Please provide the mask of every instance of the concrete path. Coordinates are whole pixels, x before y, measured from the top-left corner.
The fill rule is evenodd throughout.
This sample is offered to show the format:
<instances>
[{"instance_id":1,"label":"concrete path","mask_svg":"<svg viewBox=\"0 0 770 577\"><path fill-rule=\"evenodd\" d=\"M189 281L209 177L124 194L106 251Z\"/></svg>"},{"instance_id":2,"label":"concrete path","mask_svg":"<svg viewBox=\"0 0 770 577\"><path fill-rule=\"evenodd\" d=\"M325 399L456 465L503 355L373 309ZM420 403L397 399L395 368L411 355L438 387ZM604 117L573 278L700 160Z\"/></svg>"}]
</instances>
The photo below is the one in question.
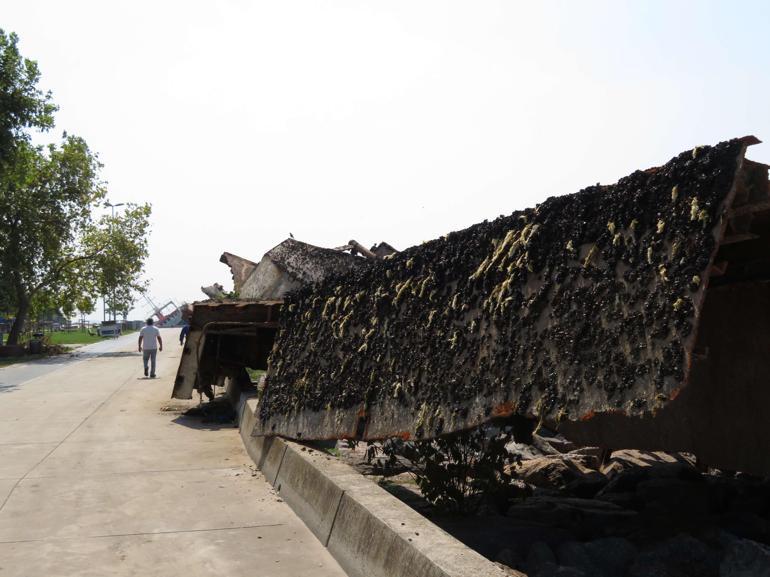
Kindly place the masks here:
<instances>
[{"instance_id":1,"label":"concrete path","mask_svg":"<svg viewBox=\"0 0 770 577\"><path fill-rule=\"evenodd\" d=\"M19 363L4 367L0 367L0 393L15 387L24 382L54 371L66 365L92 356L126 349L129 335L122 339L109 339L76 348L70 353L24 363ZM134 340L139 337L134 336Z\"/></svg>"},{"instance_id":2,"label":"concrete path","mask_svg":"<svg viewBox=\"0 0 770 577\"><path fill-rule=\"evenodd\" d=\"M96 352L28 381L0 389L0 577L53 576L178 576L277 577L284 576L345 577L337 563L257 472L243 449L236 427L207 425L179 414L195 402L170 401L169 396L180 352L176 331L162 331L167 350L159 355L159 379L151 380L141 377L141 358L134 352L135 334L113 341L113 352Z\"/></svg>"}]
</instances>

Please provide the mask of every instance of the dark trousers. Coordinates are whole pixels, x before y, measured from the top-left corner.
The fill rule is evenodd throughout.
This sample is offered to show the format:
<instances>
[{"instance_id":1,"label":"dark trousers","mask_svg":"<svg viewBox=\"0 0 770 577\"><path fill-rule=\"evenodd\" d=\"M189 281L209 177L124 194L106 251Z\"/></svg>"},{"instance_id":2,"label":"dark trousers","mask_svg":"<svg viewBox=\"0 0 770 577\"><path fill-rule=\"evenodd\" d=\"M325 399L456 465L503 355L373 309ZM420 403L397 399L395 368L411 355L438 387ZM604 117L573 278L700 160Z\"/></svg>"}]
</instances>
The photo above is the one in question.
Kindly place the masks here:
<instances>
[{"instance_id":1,"label":"dark trousers","mask_svg":"<svg viewBox=\"0 0 770 577\"><path fill-rule=\"evenodd\" d=\"M156 365L157 349L149 349L151 350L143 349L143 358L144 372L146 377L148 370L148 360L151 366L150 376L155 377L156 371Z\"/></svg>"}]
</instances>

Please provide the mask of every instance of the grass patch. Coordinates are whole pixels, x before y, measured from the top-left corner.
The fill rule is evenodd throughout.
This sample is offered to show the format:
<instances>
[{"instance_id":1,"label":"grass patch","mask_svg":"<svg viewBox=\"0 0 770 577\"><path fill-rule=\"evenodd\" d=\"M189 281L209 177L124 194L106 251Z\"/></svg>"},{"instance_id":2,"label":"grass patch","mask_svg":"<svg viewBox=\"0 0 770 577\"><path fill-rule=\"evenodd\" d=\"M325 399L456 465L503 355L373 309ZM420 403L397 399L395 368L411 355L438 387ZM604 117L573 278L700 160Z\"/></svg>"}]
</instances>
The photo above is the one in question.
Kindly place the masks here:
<instances>
[{"instance_id":1,"label":"grass patch","mask_svg":"<svg viewBox=\"0 0 770 577\"><path fill-rule=\"evenodd\" d=\"M96 335L91 335L85 331L78 330L76 331L58 331L45 334L51 344L65 345L66 344L89 344L101 341L103 338Z\"/></svg>"},{"instance_id":2,"label":"grass patch","mask_svg":"<svg viewBox=\"0 0 770 577\"><path fill-rule=\"evenodd\" d=\"M258 369L253 369L246 366L246 370L252 382L255 383L259 382L260 378L264 375L266 371Z\"/></svg>"}]
</instances>

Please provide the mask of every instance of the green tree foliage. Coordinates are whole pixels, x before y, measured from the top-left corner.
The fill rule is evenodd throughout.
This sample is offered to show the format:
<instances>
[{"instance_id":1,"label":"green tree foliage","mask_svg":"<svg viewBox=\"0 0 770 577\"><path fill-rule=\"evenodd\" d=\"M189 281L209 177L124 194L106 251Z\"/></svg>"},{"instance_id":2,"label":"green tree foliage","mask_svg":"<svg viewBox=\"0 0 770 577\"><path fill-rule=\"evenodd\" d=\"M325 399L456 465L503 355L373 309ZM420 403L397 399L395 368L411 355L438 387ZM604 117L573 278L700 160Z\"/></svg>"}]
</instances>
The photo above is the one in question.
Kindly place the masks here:
<instances>
[{"instance_id":1,"label":"green tree foliage","mask_svg":"<svg viewBox=\"0 0 770 577\"><path fill-rule=\"evenodd\" d=\"M9 345L17 342L25 321L33 311L59 309L70 315L76 308L84 312L92 312L98 294L110 295L112 309L126 311L131 308L134 291L143 289L139 280L147 253L150 206L129 204L121 216L99 216L106 198L106 187L100 176L101 163L82 138L65 134L60 143L41 147L32 145L27 130L33 128L45 130L52 126L55 108L48 95L36 88L39 75L37 64L19 56L16 36L0 31L0 301L15 314L15 321L8 338Z\"/></svg>"},{"instance_id":2,"label":"green tree foliage","mask_svg":"<svg viewBox=\"0 0 770 577\"><path fill-rule=\"evenodd\" d=\"M28 142L29 136L26 130L33 128L46 131L54 126L54 114L57 108L51 101L51 94L42 92L37 86L40 76L37 63L21 56L18 49L18 37L13 33L7 34L0 28L0 170L4 163L9 162L15 148L21 142Z\"/></svg>"},{"instance_id":3,"label":"green tree foliage","mask_svg":"<svg viewBox=\"0 0 770 577\"><path fill-rule=\"evenodd\" d=\"M91 265L91 277L96 281L91 288L90 295L99 293L105 296L107 308L125 317L134 305L134 295L145 290L145 284L139 281L143 270L144 261L147 254L147 243L151 210L149 204L137 205L128 203L120 216L112 217L102 217L87 239L88 246L95 248L105 247Z\"/></svg>"}]
</instances>

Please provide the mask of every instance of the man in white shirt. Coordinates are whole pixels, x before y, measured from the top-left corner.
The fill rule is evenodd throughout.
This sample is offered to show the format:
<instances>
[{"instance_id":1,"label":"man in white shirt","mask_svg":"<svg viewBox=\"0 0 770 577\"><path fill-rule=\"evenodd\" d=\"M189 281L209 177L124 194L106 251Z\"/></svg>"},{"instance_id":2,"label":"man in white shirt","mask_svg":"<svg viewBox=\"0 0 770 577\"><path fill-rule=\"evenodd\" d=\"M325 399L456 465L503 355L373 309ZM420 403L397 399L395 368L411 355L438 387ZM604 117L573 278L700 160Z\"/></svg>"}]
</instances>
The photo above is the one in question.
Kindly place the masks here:
<instances>
[{"instance_id":1,"label":"man in white shirt","mask_svg":"<svg viewBox=\"0 0 770 577\"><path fill-rule=\"evenodd\" d=\"M162 351L163 345L159 329L153 326L155 321L151 318L146 319L146 326L140 330L138 341L138 351L143 353L144 376L148 377L148 361L150 361L151 369L149 373L150 378L156 378L156 359L158 350Z\"/></svg>"}]
</instances>

